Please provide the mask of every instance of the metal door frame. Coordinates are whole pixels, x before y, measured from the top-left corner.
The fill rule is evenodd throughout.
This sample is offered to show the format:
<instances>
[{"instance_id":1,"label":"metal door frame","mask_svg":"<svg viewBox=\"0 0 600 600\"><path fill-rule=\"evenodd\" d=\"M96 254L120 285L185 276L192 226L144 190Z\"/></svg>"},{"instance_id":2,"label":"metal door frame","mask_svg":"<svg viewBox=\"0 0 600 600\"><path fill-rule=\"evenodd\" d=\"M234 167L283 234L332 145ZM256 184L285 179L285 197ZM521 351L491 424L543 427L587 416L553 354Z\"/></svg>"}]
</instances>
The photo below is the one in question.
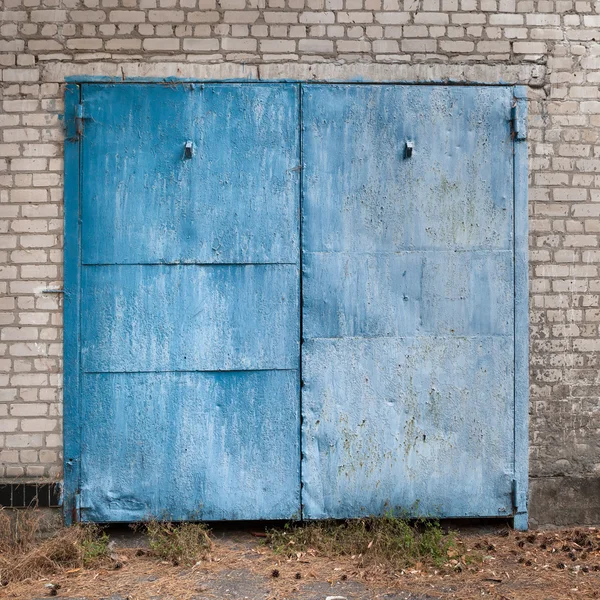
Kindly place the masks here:
<instances>
[{"instance_id":1,"label":"metal door frame","mask_svg":"<svg viewBox=\"0 0 600 600\"><path fill-rule=\"evenodd\" d=\"M528 454L529 384L528 341L529 337L528 306L528 164L527 129L527 86L481 83L460 83L433 81L331 81L275 80L260 81L217 79L170 79L169 84L194 83L235 83L247 85L271 83L281 85L300 84L300 107L303 87L312 84L334 83L348 85L384 85L449 86L466 87L479 86L512 88L514 103L512 113L514 209L513 219L514 287L514 461L513 520L515 529L528 529ZM64 384L63 402L64 458L63 508L65 523L70 524L79 520L79 493L81 462L80 336L81 298L81 141L84 131L85 116L82 110L82 84L107 83L106 77L81 76L69 79L65 89L64 196ZM300 334L302 336L302 227L301 223L303 182L301 172L300 183ZM136 78L127 80L108 80L115 85L125 85L133 83L166 84L163 78ZM300 109L300 150L302 159L302 115ZM302 388L300 384L300 412L302 416Z\"/></svg>"}]
</instances>

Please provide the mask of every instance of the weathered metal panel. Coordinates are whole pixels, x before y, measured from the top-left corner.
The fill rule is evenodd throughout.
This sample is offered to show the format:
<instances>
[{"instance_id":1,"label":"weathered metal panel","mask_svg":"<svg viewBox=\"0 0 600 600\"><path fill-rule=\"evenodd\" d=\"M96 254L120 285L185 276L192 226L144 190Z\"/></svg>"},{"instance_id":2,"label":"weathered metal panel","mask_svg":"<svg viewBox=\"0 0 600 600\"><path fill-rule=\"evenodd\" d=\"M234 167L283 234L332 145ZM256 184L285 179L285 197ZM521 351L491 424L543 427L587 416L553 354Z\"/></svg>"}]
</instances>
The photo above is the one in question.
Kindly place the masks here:
<instances>
[{"instance_id":1,"label":"weathered metal panel","mask_svg":"<svg viewBox=\"0 0 600 600\"><path fill-rule=\"evenodd\" d=\"M81 278L81 519L91 521L126 521L157 517L176 519L234 519L289 518L297 514L300 503L299 342L299 117L298 86L160 85L83 85L84 131L81 144L82 273Z\"/></svg>"},{"instance_id":2,"label":"weathered metal panel","mask_svg":"<svg viewBox=\"0 0 600 600\"><path fill-rule=\"evenodd\" d=\"M444 252L405 252L358 254L350 252L305 252L303 261L304 337L308 339L365 336L399 336L420 333L468 335L481 334L511 334L513 326L513 305L505 299L513 294L512 276L513 258L511 251L490 253Z\"/></svg>"},{"instance_id":3,"label":"weathered metal panel","mask_svg":"<svg viewBox=\"0 0 600 600\"><path fill-rule=\"evenodd\" d=\"M309 85L303 89L303 146L304 158L303 251L375 253L408 250L513 250L513 230L512 139L510 134L511 88L363 85ZM414 142L413 156L405 159L405 143Z\"/></svg>"},{"instance_id":4,"label":"weathered metal panel","mask_svg":"<svg viewBox=\"0 0 600 600\"><path fill-rule=\"evenodd\" d=\"M82 389L84 396L81 512L84 520L107 521L134 521L149 518L224 520L289 518L299 513L299 383L296 371L240 372L107 373L83 375Z\"/></svg>"},{"instance_id":5,"label":"weathered metal panel","mask_svg":"<svg viewBox=\"0 0 600 600\"><path fill-rule=\"evenodd\" d=\"M298 133L297 85L148 85L129 84L85 86L86 140L82 149L87 173L81 185L84 222L83 264L116 264L178 262L209 263L297 263L299 250L297 193L298 189ZM185 158L185 142L193 143L193 157Z\"/></svg>"},{"instance_id":6,"label":"weathered metal panel","mask_svg":"<svg viewBox=\"0 0 600 600\"><path fill-rule=\"evenodd\" d=\"M395 507L427 515L452 516L511 516L513 389L512 340L507 336L482 336L433 336L318 339L306 341L303 347L303 503L305 518L342 518L381 513Z\"/></svg>"},{"instance_id":7,"label":"weathered metal panel","mask_svg":"<svg viewBox=\"0 0 600 600\"><path fill-rule=\"evenodd\" d=\"M82 339L81 358L83 371L190 371L297 369L299 361L299 296L298 267L293 265L121 265L117 266L87 266L83 268L82 288L87 314L94 316L82 322Z\"/></svg>"},{"instance_id":8,"label":"weathered metal panel","mask_svg":"<svg viewBox=\"0 0 600 600\"><path fill-rule=\"evenodd\" d=\"M378 513L389 507L442 516L499 516L512 514L512 481L514 474L514 323L513 172L511 126L512 89L431 86L317 85L303 89L303 367L303 501L305 518L344 517Z\"/></svg>"}]
</instances>

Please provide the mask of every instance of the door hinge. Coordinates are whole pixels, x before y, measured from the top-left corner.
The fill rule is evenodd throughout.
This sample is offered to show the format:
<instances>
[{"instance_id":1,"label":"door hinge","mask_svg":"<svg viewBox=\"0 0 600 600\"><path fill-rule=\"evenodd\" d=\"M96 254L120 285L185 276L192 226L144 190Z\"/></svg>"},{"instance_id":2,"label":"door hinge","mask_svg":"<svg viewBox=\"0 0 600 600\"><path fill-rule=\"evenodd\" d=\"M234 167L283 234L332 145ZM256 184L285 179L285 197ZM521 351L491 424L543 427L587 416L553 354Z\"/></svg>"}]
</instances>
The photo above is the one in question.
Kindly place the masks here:
<instances>
[{"instance_id":1,"label":"door hinge","mask_svg":"<svg viewBox=\"0 0 600 600\"><path fill-rule=\"evenodd\" d=\"M514 139L520 141L527 139L527 100L524 98L515 98L514 103L511 109L511 120L512 134Z\"/></svg>"},{"instance_id":2,"label":"door hinge","mask_svg":"<svg viewBox=\"0 0 600 600\"><path fill-rule=\"evenodd\" d=\"M73 502L71 506L71 523L80 523L81 500L80 493L78 490L73 496Z\"/></svg>"},{"instance_id":3,"label":"door hinge","mask_svg":"<svg viewBox=\"0 0 600 600\"><path fill-rule=\"evenodd\" d=\"M79 104L76 106L75 125L75 131L77 139L81 139L83 132L83 124L84 120L83 111L83 104Z\"/></svg>"},{"instance_id":4,"label":"door hinge","mask_svg":"<svg viewBox=\"0 0 600 600\"><path fill-rule=\"evenodd\" d=\"M526 511L527 507L527 495L517 480L513 478L512 483L512 497L513 509L514 513Z\"/></svg>"}]
</instances>

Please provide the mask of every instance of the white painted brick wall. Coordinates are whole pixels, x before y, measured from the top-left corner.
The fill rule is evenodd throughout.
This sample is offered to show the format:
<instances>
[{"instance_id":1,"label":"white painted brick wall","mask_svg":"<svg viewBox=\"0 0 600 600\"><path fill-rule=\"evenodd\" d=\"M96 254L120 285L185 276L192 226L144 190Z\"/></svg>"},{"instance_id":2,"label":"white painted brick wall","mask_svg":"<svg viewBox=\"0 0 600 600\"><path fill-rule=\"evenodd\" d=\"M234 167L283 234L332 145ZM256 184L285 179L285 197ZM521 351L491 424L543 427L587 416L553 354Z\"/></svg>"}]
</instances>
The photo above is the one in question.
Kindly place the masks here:
<instances>
[{"instance_id":1,"label":"white painted brick wall","mask_svg":"<svg viewBox=\"0 0 600 600\"><path fill-rule=\"evenodd\" d=\"M0 477L61 477L61 427L62 317L60 296L41 294L42 289L62 286L62 122L64 78L69 75L224 77L291 77L301 79L362 77L380 80L516 81L530 85L531 417L531 475L535 478L567 476L592 477L600 474L600 332L600 249L600 2L573 0L0 0L0 76L3 94L0 112L0 469Z\"/></svg>"}]
</instances>

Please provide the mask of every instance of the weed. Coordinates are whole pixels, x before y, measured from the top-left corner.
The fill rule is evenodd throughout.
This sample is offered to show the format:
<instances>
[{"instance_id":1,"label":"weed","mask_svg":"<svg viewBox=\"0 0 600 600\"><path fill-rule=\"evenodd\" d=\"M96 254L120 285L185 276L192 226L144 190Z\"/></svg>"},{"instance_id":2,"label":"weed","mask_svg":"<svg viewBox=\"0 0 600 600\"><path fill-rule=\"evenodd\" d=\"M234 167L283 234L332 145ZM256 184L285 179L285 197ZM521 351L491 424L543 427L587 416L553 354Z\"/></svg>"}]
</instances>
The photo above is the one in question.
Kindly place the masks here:
<instances>
[{"instance_id":1,"label":"weed","mask_svg":"<svg viewBox=\"0 0 600 600\"><path fill-rule=\"evenodd\" d=\"M110 539L107 533L98 527L91 525L84 526L84 535L81 540L82 552L82 558L83 566L87 567L95 564L99 561L109 556L109 547Z\"/></svg>"},{"instance_id":2,"label":"weed","mask_svg":"<svg viewBox=\"0 0 600 600\"><path fill-rule=\"evenodd\" d=\"M209 528L205 525L200 523L182 523L176 524L166 521L150 521L146 525L150 548L155 555L176 565L181 564L190 565L207 556L212 545Z\"/></svg>"},{"instance_id":3,"label":"weed","mask_svg":"<svg viewBox=\"0 0 600 600\"><path fill-rule=\"evenodd\" d=\"M275 552L291 557L306 552L314 552L327 556L358 556L363 564L376 563L385 563L395 568L405 568L417 562L428 562L438 566L448 561L449 555L454 554L455 538L454 533L444 533L437 521L422 520L412 521L388 513L382 517L371 517L340 522L334 521L311 522L302 526L288 524L282 529L275 529L268 532L267 542Z\"/></svg>"}]
</instances>

